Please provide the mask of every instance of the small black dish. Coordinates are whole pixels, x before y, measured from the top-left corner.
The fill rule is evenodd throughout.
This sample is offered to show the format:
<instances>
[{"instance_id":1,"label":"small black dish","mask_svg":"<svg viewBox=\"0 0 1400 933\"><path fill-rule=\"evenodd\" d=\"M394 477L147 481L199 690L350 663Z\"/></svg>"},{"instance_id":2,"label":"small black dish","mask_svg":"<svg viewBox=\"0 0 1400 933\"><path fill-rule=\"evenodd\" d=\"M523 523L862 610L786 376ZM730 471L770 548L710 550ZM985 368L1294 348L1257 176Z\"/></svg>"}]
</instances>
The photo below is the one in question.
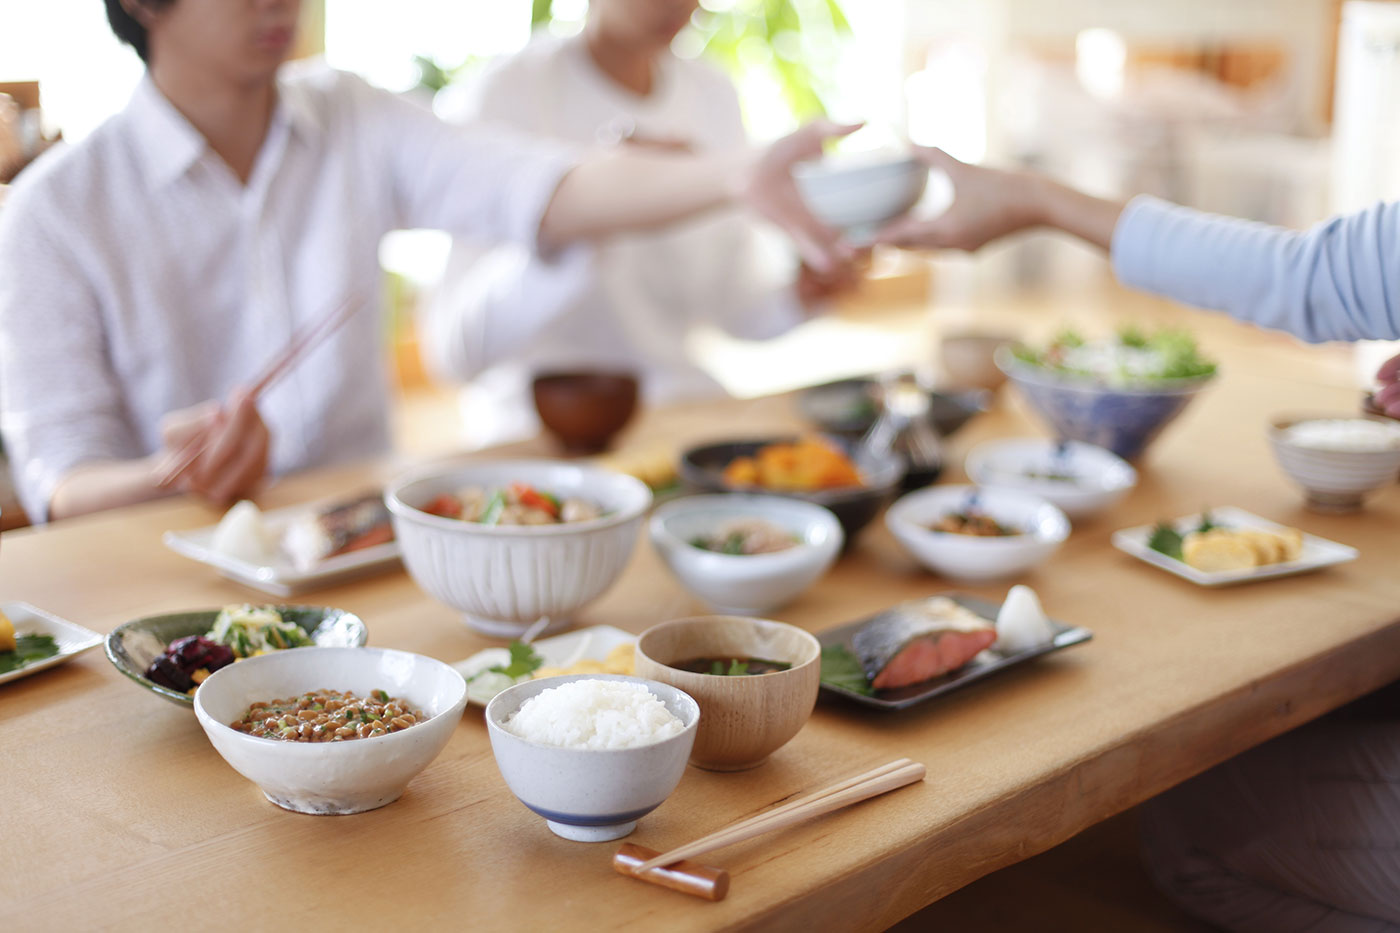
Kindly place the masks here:
<instances>
[{"instance_id":1,"label":"small black dish","mask_svg":"<svg viewBox=\"0 0 1400 933\"><path fill-rule=\"evenodd\" d=\"M866 485L806 492L795 492L731 486L725 482L722 475L725 468L736 458L755 455L760 448L774 443L794 443L797 437L770 437L718 442L693 447L683 452L680 459L679 471L682 481L691 492L760 493L791 497L824 506L834 513L842 525L848 549L860 530L866 526L893 497L904 474L905 465L901 457L894 453L879 457L860 451L854 441L837 437L828 438L845 450L866 479Z\"/></svg>"}]
</instances>

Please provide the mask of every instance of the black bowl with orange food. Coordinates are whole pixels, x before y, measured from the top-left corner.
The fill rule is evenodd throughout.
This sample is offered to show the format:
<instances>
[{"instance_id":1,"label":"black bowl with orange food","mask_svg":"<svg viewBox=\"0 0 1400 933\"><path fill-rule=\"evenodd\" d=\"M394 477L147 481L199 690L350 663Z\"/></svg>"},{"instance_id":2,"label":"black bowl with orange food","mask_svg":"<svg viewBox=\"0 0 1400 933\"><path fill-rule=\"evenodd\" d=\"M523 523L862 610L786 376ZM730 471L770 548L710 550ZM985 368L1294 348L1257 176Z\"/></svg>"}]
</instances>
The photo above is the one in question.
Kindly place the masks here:
<instances>
[{"instance_id":1,"label":"black bowl with orange food","mask_svg":"<svg viewBox=\"0 0 1400 933\"><path fill-rule=\"evenodd\" d=\"M763 450L782 445L797 445L802 438L790 436L720 441L692 447L682 453L679 466L680 477L689 492L761 493L791 497L824 506L834 513L842 526L848 549L860 530L872 521L897 492L905 467L902 457L893 452L881 455L864 450L856 443L838 438L822 437L820 442L842 453L855 469L855 481L821 488L801 489L772 485L750 477L737 478L733 466L737 460L758 460Z\"/></svg>"},{"instance_id":2,"label":"black bowl with orange food","mask_svg":"<svg viewBox=\"0 0 1400 933\"><path fill-rule=\"evenodd\" d=\"M597 453L605 449L614 436L628 424L637 409L639 383L636 375L625 372L586 371L540 372L532 381L532 394L536 410L544 427L560 441L568 453L579 454Z\"/></svg>"}]
</instances>

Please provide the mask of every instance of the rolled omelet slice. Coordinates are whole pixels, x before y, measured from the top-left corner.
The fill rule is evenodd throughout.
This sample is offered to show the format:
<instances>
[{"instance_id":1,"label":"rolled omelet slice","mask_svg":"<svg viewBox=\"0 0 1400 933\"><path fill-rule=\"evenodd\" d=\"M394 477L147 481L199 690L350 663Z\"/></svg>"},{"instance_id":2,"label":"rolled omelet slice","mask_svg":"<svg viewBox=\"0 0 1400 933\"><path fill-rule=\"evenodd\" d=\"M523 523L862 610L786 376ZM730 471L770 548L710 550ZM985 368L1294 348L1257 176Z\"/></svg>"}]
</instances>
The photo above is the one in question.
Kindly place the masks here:
<instances>
[{"instance_id":1,"label":"rolled omelet slice","mask_svg":"<svg viewBox=\"0 0 1400 933\"><path fill-rule=\"evenodd\" d=\"M1215 529L1205 532L1193 532L1187 535L1183 542L1183 561L1192 567L1207 572L1214 572L1250 569L1259 565L1258 553L1253 545L1237 533L1223 529Z\"/></svg>"},{"instance_id":2,"label":"rolled omelet slice","mask_svg":"<svg viewBox=\"0 0 1400 933\"><path fill-rule=\"evenodd\" d=\"M1284 559L1285 545L1281 536L1270 531L1245 530L1237 533L1256 551L1258 565L1262 566L1280 562Z\"/></svg>"},{"instance_id":3,"label":"rolled omelet slice","mask_svg":"<svg viewBox=\"0 0 1400 933\"><path fill-rule=\"evenodd\" d=\"M1301 559L1303 548L1303 533L1298 529L1289 527L1280 530L1276 536L1280 540L1281 550L1279 561L1284 562Z\"/></svg>"},{"instance_id":4,"label":"rolled omelet slice","mask_svg":"<svg viewBox=\"0 0 1400 933\"><path fill-rule=\"evenodd\" d=\"M0 652L14 651L17 647L16 633L12 621L2 612L0 612Z\"/></svg>"}]
</instances>

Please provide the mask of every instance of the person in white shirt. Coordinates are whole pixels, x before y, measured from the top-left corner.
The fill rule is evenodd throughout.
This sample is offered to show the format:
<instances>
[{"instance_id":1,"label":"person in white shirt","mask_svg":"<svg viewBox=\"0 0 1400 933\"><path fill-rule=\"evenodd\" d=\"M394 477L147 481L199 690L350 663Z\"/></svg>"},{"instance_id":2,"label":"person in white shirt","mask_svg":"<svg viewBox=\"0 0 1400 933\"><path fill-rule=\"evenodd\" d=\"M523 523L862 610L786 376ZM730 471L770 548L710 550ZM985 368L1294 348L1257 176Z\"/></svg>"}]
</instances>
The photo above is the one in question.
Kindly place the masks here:
<instances>
[{"instance_id":1,"label":"person in white shirt","mask_svg":"<svg viewBox=\"0 0 1400 933\"><path fill-rule=\"evenodd\" d=\"M598 243L566 273L520 244L486 245L463 238L456 239L443 281L420 319L429 369L444 380L473 380L464 396L465 416L478 443L535 433L539 425L529 400L530 376L543 371L598 369L636 372L648 401L663 402L722 394L722 388L687 354L687 339L701 326L716 327L736 337L761 341L789 330L853 280L821 276L774 253L747 216L731 209L658 231L614 236ZM446 115L462 122L482 121L577 145L618 142L714 153L742 151L747 143L737 95L728 78L704 63L676 58L669 45L697 8L697 0L592 0L583 34L565 39L540 33L523 50L496 63Z\"/></svg>"},{"instance_id":2,"label":"person in white shirt","mask_svg":"<svg viewBox=\"0 0 1400 933\"><path fill-rule=\"evenodd\" d=\"M389 229L417 226L528 245L562 270L585 253L576 245L621 230L651 228L738 201L780 223L812 265L833 272L851 261L851 252L805 210L790 177L791 164L819 153L822 139L845 129L813 124L762 152L702 158L638 152L592 155L499 132L449 127L419 108L340 73L278 77L298 20L299 0L107 0L108 18L148 63L148 73L127 108L74 148L43 159L21 175L0 216L0 422L22 503L35 521L81 513L164 495L154 467L178 450L203 449L177 487L222 504L246 493L265 475L380 452L387 446L387 382L375 293L378 240ZM258 402L245 386L301 325L355 295L366 306Z\"/></svg>"}]
</instances>

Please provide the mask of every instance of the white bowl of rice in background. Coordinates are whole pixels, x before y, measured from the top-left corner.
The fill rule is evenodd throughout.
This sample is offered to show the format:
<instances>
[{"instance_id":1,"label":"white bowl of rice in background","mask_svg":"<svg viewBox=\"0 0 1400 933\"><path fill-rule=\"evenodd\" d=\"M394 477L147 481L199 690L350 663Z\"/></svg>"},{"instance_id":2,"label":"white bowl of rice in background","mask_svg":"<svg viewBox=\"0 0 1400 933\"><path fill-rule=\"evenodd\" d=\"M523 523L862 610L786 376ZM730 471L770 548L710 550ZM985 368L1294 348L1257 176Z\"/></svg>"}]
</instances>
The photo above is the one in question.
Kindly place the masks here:
<instances>
[{"instance_id":1,"label":"white bowl of rice in background","mask_svg":"<svg viewBox=\"0 0 1400 933\"><path fill-rule=\"evenodd\" d=\"M641 817L658 807L679 783L694 743L700 713L698 704L685 692L658 682L620 675L575 675L530 681L509 688L492 699L485 712L494 757L508 787L525 806L544 818L551 831L568 840L591 842L609 841L628 835Z\"/></svg>"},{"instance_id":2,"label":"white bowl of rice in background","mask_svg":"<svg viewBox=\"0 0 1400 933\"><path fill-rule=\"evenodd\" d=\"M517 638L544 619L538 635L566 629L577 611L611 586L626 566L637 539L641 521L652 500L648 487L634 477L597 467L550 460L489 461L431 469L390 483L385 495L408 574L432 597L462 612L467 626L495 637ZM456 493L465 487L502 488L519 481L563 499L578 498L598 506L604 514L595 519L543 525L488 525L432 514L422 509L443 493Z\"/></svg>"},{"instance_id":3,"label":"white bowl of rice in background","mask_svg":"<svg viewBox=\"0 0 1400 933\"><path fill-rule=\"evenodd\" d=\"M1400 424L1385 419L1327 414L1282 416L1273 419L1268 435L1276 459L1285 473L1304 489L1307 506L1312 510L1327 512L1350 512L1361 508L1365 496L1394 482L1400 469Z\"/></svg>"}]
</instances>

